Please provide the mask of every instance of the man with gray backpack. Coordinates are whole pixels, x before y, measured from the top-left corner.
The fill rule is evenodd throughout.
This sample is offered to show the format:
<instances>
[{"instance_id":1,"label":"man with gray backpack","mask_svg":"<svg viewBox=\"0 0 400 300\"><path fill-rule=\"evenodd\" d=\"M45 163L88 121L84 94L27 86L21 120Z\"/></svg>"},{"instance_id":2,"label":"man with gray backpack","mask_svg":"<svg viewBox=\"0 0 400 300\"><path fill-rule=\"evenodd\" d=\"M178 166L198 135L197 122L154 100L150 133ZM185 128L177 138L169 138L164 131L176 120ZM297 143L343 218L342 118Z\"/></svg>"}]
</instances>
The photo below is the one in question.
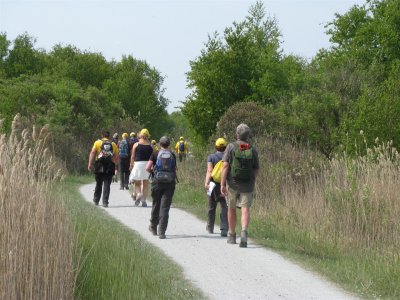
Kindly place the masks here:
<instances>
[{"instance_id":1,"label":"man with gray backpack","mask_svg":"<svg viewBox=\"0 0 400 300\"><path fill-rule=\"evenodd\" d=\"M240 247L247 247L248 227L250 219L250 208L252 204L256 177L259 169L259 163L258 154L255 148L250 144L251 130L246 124L240 124L236 130L237 141L228 145L224 153L221 179L221 194L227 198L228 210L228 218L229 230L227 243L232 244L236 244L236 234L235 230L236 224L236 208L241 208L241 222Z\"/></svg>"},{"instance_id":2,"label":"man with gray backpack","mask_svg":"<svg viewBox=\"0 0 400 300\"><path fill-rule=\"evenodd\" d=\"M159 143L161 147L157 154L154 151L147 164L146 170L151 173L152 178L151 193L153 201L152 206L150 224L149 229L153 235L157 235L157 225L158 227L158 234L160 239L165 239L166 237L165 233L168 225L170 206L171 208L172 198L175 190L176 178L176 155L169 150L170 143L170 139L165 136L161 137Z\"/></svg>"},{"instance_id":3,"label":"man with gray backpack","mask_svg":"<svg viewBox=\"0 0 400 300\"><path fill-rule=\"evenodd\" d=\"M129 190L129 183L130 169L129 171L130 163L130 153L131 155L129 140L129 136L126 132L122 134L122 140L118 143L119 159L120 183L120 188L121 190L125 189Z\"/></svg>"}]
</instances>

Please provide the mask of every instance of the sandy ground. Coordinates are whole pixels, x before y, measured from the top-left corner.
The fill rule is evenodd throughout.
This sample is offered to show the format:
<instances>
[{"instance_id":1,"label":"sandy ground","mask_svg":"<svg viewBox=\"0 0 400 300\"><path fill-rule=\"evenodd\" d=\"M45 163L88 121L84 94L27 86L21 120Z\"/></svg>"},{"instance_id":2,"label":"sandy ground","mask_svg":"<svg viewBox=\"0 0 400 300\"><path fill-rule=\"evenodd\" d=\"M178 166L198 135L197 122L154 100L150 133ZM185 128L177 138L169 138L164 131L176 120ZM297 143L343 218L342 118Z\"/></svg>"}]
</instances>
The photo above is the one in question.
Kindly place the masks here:
<instances>
[{"instance_id":1,"label":"sandy ground","mask_svg":"<svg viewBox=\"0 0 400 300\"><path fill-rule=\"evenodd\" d=\"M183 268L185 276L204 292L210 299L319 299L355 299L357 298L311 272L285 259L281 256L256 244L249 239L248 248L240 248L238 244L234 245L227 244L226 239L219 236L219 228L215 228L218 233L210 234L205 229L206 223L180 209L171 208L168 228L166 233L167 239L161 240L148 231L151 207L135 207L127 190L121 191L118 183L112 183L109 208L98 207L104 209L112 216L139 234L152 244L161 249L173 260ZM92 202L94 188L94 184L81 186L81 192L87 201Z\"/></svg>"}]
</instances>

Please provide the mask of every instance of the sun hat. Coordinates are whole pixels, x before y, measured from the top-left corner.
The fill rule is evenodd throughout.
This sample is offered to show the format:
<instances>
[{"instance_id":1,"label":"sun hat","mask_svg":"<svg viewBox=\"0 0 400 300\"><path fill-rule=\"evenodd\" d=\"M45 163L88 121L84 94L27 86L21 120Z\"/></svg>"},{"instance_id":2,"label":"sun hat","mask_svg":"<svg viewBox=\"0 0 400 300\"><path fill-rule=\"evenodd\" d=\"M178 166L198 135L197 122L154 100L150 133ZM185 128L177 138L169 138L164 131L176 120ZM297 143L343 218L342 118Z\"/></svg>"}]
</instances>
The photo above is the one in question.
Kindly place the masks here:
<instances>
[{"instance_id":1,"label":"sun hat","mask_svg":"<svg viewBox=\"0 0 400 300\"><path fill-rule=\"evenodd\" d=\"M180 140L184 140L184 137L182 136L181 135Z\"/></svg>"},{"instance_id":2,"label":"sun hat","mask_svg":"<svg viewBox=\"0 0 400 300\"><path fill-rule=\"evenodd\" d=\"M156 140L152 140L151 143L151 144L155 145L156 144Z\"/></svg>"},{"instance_id":3,"label":"sun hat","mask_svg":"<svg viewBox=\"0 0 400 300\"><path fill-rule=\"evenodd\" d=\"M145 128L141 130L140 133L141 136L144 136L148 138L150 137L150 133L149 133L148 129Z\"/></svg>"},{"instance_id":4,"label":"sun hat","mask_svg":"<svg viewBox=\"0 0 400 300\"><path fill-rule=\"evenodd\" d=\"M221 147L225 146L226 148L227 143L225 139L223 138L218 138L215 143L216 148L217 147Z\"/></svg>"}]
</instances>

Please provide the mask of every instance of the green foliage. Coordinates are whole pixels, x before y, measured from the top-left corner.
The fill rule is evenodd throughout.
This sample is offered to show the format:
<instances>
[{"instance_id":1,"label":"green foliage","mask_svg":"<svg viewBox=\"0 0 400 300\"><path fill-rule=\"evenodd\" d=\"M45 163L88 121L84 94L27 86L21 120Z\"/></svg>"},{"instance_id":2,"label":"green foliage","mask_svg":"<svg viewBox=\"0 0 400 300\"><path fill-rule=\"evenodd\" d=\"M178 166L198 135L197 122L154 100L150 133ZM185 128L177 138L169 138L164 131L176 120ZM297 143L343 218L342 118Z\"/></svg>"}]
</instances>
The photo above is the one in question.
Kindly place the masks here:
<instances>
[{"instance_id":1,"label":"green foliage","mask_svg":"<svg viewBox=\"0 0 400 300\"><path fill-rule=\"evenodd\" d=\"M277 114L264 108L263 106L254 102L242 102L234 104L230 107L220 119L218 123L217 136L225 136L230 141L236 140L236 127L241 123L245 123L251 128L253 135L258 136L267 132L272 133L279 128L279 118Z\"/></svg>"},{"instance_id":2,"label":"green foliage","mask_svg":"<svg viewBox=\"0 0 400 300\"><path fill-rule=\"evenodd\" d=\"M205 142L211 134L215 132L216 124L220 117L233 104L247 99L266 104L274 104L278 96L287 86L286 76L279 63L281 59L279 48L279 32L274 19L268 18L264 21L265 15L263 5L259 2L250 8L249 15L246 20L239 23L234 22L232 27L226 28L222 39L216 32L208 41L200 57L190 63L191 69L188 74L189 87L193 88L194 92L187 99L182 109L183 114L188 118L191 126Z\"/></svg>"},{"instance_id":3,"label":"green foliage","mask_svg":"<svg viewBox=\"0 0 400 300\"><path fill-rule=\"evenodd\" d=\"M40 125L49 124L53 145L51 145L57 156L61 157L70 171L81 172L85 170L86 162L92 143L104 129L119 133L137 131L146 126L154 137L170 130L172 125L166 111L168 100L164 97L163 78L158 71L143 61L137 60L130 56L122 58L120 62L108 61L99 53L83 52L73 46L56 45L49 53L34 48L35 39L26 33L17 37L13 42L8 41L5 33L0 35L0 116L6 120L5 124L11 124L11 119L19 112L26 123Z\"/></svg>"}]
</instances>

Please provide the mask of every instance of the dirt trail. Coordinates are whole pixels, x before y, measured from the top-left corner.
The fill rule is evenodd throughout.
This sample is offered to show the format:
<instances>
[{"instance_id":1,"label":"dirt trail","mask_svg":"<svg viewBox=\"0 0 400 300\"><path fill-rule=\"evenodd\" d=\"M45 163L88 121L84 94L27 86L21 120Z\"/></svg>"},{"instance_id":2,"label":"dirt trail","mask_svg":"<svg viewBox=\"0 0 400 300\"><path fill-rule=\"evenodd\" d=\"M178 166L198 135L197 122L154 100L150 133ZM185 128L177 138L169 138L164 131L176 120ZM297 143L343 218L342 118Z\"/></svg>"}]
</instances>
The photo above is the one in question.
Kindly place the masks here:
<instances>
[{"instance_id":1,"label":"dirt trail","mask_svg":"<svg viewBox=\"0 0 400 300\"><path fill-rule=\"evenodd\" d=\"M151 208L134 207L133 203L128 192L119 190L119 184L113 183L111 189L109 208L98 208L105 209L110 215L137 232L144 238L154 245L161 249L172 259L183 268L185 276L203 291L211 299L304 299L357 299L352 295L346 292L316 275L285 259L280 255L253 243L250 238L248 248L241 248L237 245L226 244L226 238L220 237L217 233L211 235L206 232L204 222L180 209L171 208L166 240L161 240L149 232L148 228ZM92 203L94 184L83 185L80 190L87 201Z\"/></svg>"}]
</instances>

